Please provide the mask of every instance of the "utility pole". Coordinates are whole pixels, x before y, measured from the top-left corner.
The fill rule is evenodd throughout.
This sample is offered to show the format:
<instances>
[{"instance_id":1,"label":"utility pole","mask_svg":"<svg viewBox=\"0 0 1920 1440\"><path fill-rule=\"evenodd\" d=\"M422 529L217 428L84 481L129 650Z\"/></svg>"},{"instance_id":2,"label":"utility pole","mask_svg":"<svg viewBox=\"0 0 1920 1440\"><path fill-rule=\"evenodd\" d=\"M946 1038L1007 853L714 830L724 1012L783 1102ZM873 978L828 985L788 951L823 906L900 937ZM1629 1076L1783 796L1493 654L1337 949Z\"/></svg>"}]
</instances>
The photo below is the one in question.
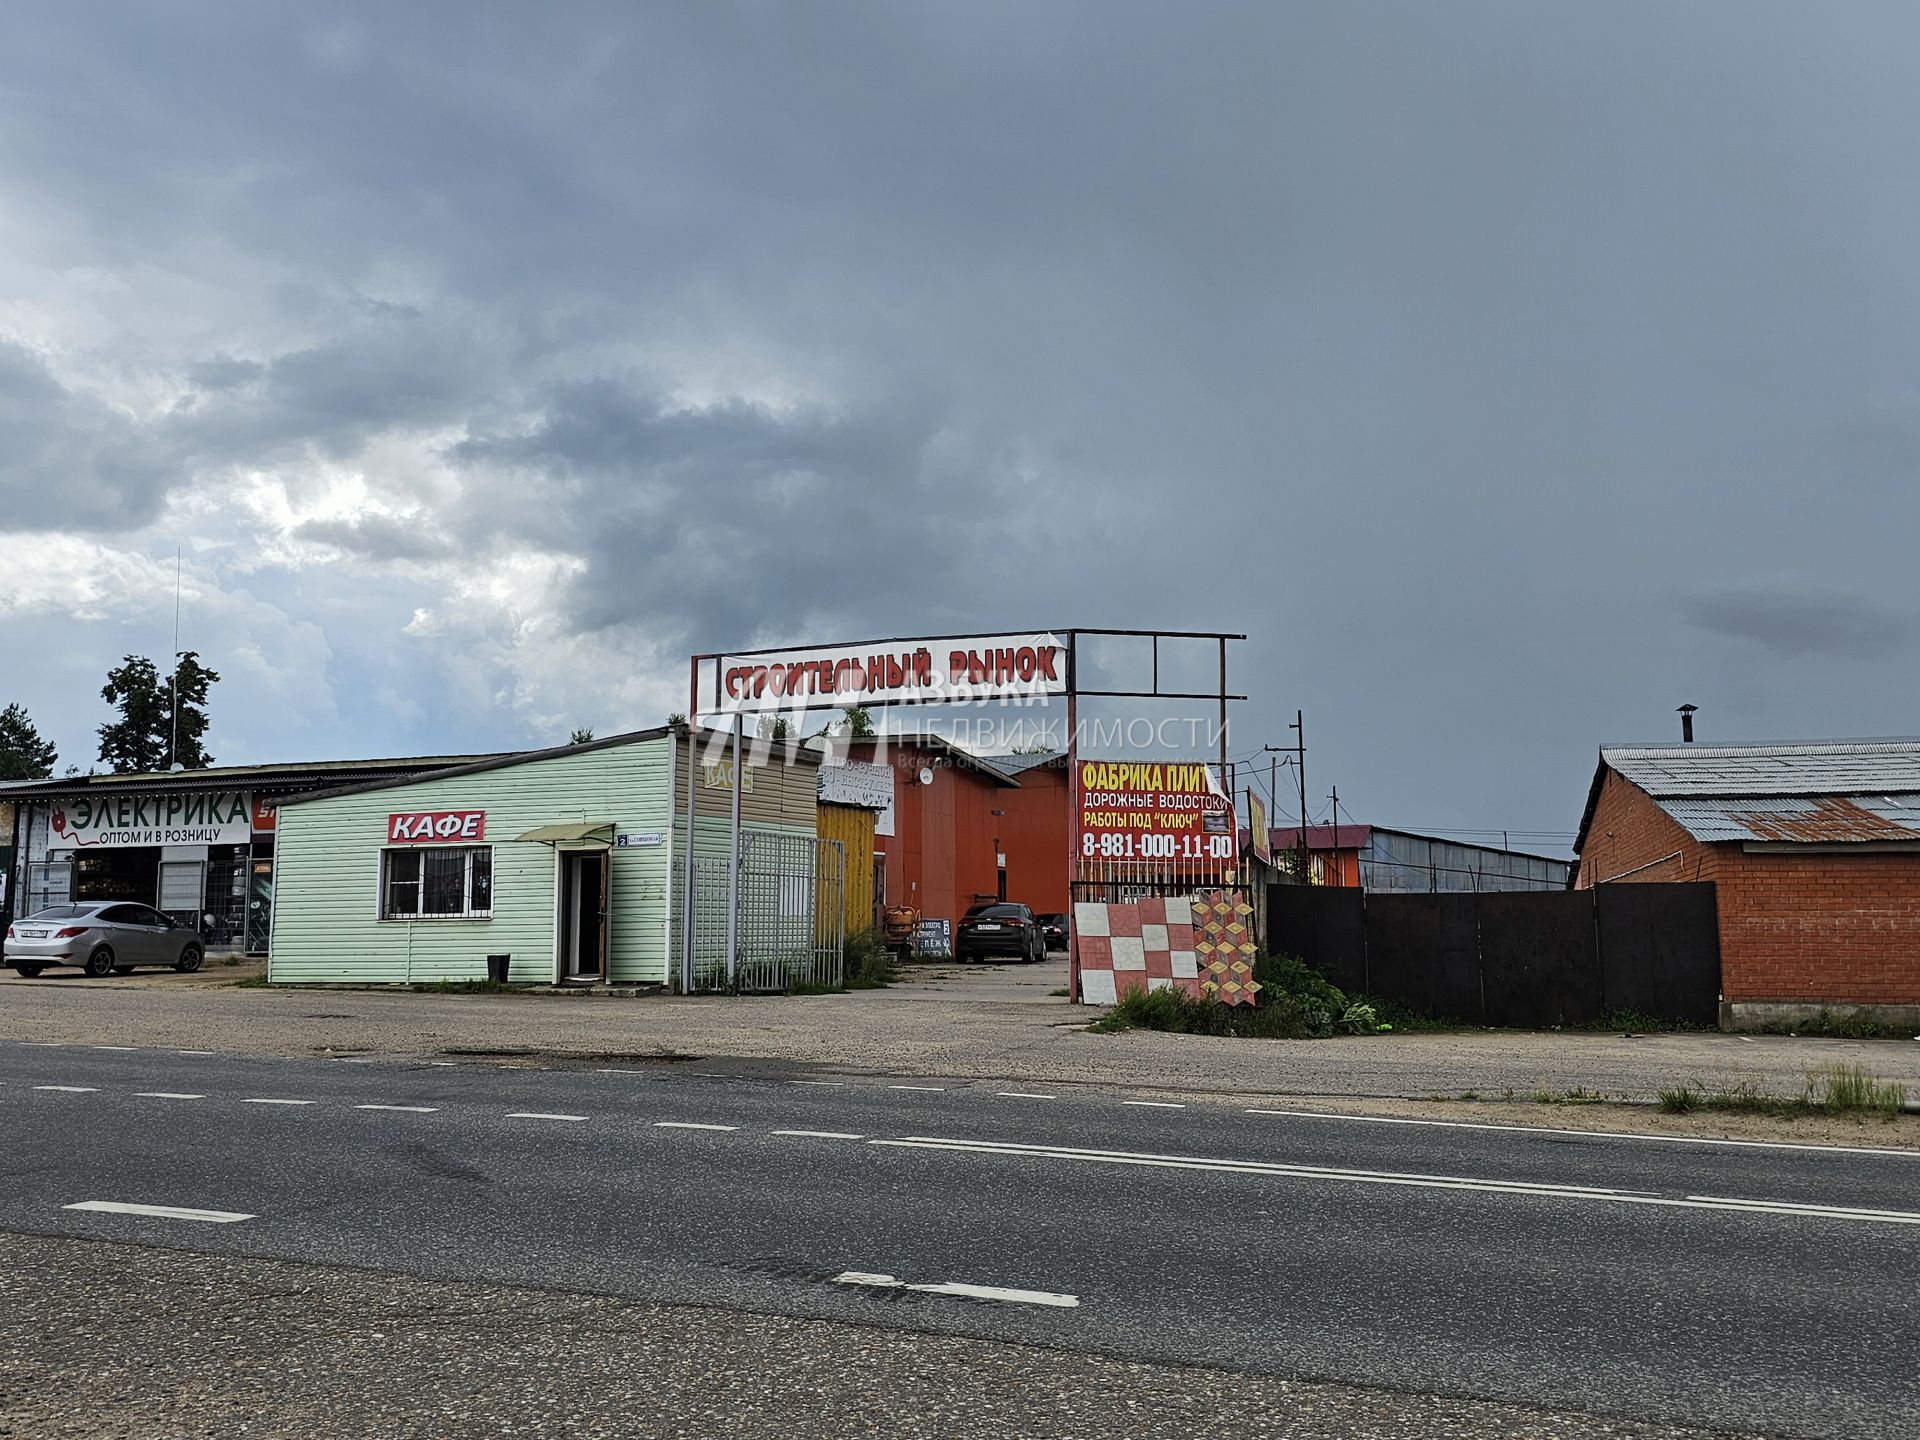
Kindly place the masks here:
<instances>
[{"instance_id":1,"label":"utility pole","mask_svg":"<svg viewBox=\"0 0 1920 1440\"><path fill-rule=\"evenodd\" d=\"M1290 728L1296 729L1296 761L1301 819L1300 842L1303 878L1306 873L1309 849L1308 834L1309 817L1307 810L1305 773L1304 768L1304 718L1302 710L1296 709L1296 720Z\"/></svg>"},{"instance_id":2,"label":"utility pole","mask_svg":"<svg viewBox=\"0 0 1920 1440\"><path fill-rule=\"evenodd\" d=\"M1308 870L1307 860L1308 842L1307 829L1309 821L1307 810L1304 770L1304 742L1303 711L1296 710L1296 720L1288 727L1297 730L1297 741L1294 747L1263 745L1262 749L1270 754L1291 753L1292 761L1297 773L1300 822L1296 847L1300 852L1298 872L1304 881ZM1277 786L1277 762L1270 760L1270 794L1274 794Z\"/></svg>"},{"instance_id":3,"label":"utility pole","mask_svg":"<svg viewBox=\"0 0 1920 1440\"><path fill-rule=\"evenodd\" d=\"M1330 798L1332 807L1331 812L1332 835L1331 848L1334 858L1336 878L1339 874L1340 864L1338 857L1340 848L1337 784L1332 789Z\"/></svg>"}]
</instances>

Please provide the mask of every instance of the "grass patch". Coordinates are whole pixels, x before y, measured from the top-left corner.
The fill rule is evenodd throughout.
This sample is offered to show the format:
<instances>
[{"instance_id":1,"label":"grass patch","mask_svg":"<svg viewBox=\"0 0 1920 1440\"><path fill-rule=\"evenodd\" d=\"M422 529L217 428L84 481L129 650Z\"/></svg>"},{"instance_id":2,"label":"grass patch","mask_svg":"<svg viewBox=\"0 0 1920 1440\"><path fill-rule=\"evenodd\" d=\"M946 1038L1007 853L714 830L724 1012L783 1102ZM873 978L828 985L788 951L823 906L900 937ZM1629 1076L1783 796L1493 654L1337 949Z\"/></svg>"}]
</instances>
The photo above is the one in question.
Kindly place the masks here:
<instances>
[{"instance_id":1,"label":"grass patch","mask_svg":"<svg viewBox=\"0 0 1920 1440\"><path fill-rule=\"evenodd\" d=\"M1890 1120L1902 1112L1907 1099L1906 1087L1899 1082L1883 1081L1861 1066L1833 1065L1809 1073L1800 1096L1782 1096L1761 1089L1753 1082L1744 1082L1727 1089L1712 1090L1697 1080L1658 1090L1658 1108L1666 1113L1683 1114L1704 1111L1756 1114L1785 1118L1817 1114L1839 1115L1877 1113Z\"/></svg>"},{"instance_id":2,"label":"grass patch","mask_svg":"<svg viewBox=\"0 0 1920 1440\"><path fill-rule=\"evenodd\" d=\"M504 983L488 979L443 980L430 982L416 982L406 985L406 989L414 993L445 994L494 993L520 993L529 989L529 985L509 982Z\"/></svg>"},{"instance_id":3,"label":"grass patch","mask_svg":"<svg viewBox=\"0 0 1920 1440\"><path fill-rule=\"evenodd\" d=\"M846 989L864 989L885 988L897 978L894 955L886 949L882 934L878 929L870 927L848 935L843 946L843 976Z\"/></svg>"},{"instance_id":4,"label":"grass patch","mask_svg":"<svg viewBox=\"0 0 1920 1440\"><path fill-rule=\"evenodd\" d=\"M803 996L837 994L846 993L850 987L833 985L816 982L800 982L790 984L784 993L791 996Z\"/></svg>"},{"instance_id":5,"label":"grass patch","mask_svg":"<svg viewBox=\"0 0 1920 1440\"><path fill-rule=\"evenodd\" d=\"M1901 1083L1881 1081L1860 1065L1845 1066L1835 1064L1809 1075L1808 1090L1811 1103L1832 1113L1854 1113L1876 1111L1890 1118L1902 1111L1907 1099L1906 1087Z\"/></svg>"},{"instance_id":6,"label":"grass patch","mask_svg":"<svg viewBox=\"0 0 1920 1440\"><path fill-rule=\"evenodd\" d=\"M1049 997L1069 997L1071 992L1067 987L1057 987L1048 992Z\"/></svg>"},{"instance_id":7,"label":"grass patch","mask_svg":"<svg viewBox=\"0 0 1920 1440\"><path fill-rule=\"evenodd\" d=\"M1610 1032L1646 1034L1697 1031L1704 1028L1691 1022L1654 1016L1629 1008L1621 1008L1607 1012L1594 1026L1570 1027Z\"/></svg>"},{"instance_id":8,"label":"grass patch","mask_svg":"<svg viewBox=\"0 0 1920 1440\"><path fill-rule=\"evenodd\" d=\"M260 973L229 982L230 988L266 988L269 982L266 973Z\"/></svg>"},{"instance_id":9,"label":"grass patch","mask_svg":"<svg viewBox=\"0 0 1920 1440\"><path fill-rule=\"evenodd\" d=\"M1752 1028L1752 1033L1830 1038L1863 1039L1906 1039L1909 1032L1903 1028L1892 1027L1857 1015L1841 1015L1822 1009L1809 1019L1793 1023L1775 1022Z\"/></svg>"}]
</instances>

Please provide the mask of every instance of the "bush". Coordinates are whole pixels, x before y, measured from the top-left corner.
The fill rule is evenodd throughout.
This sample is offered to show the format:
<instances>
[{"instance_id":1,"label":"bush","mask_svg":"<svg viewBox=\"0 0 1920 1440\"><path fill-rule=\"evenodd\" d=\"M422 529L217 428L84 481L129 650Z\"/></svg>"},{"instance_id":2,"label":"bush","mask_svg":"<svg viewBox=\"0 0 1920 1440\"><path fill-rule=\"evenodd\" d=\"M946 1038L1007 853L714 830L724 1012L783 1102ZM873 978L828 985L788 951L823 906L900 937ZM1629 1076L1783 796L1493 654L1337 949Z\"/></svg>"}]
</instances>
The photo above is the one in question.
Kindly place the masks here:
<instances>
[{"instance_id":1,"label":"bush","mask_svg":"<svg viewBox=\"0 0 1920 1440\"><path fill-rule=\"evenodd\" d=\"M843 981L848 989L882 988L894 980L894 959L885 946L882 934L877 928L870 927L847 935L843 947L844 972Z\"/></svg>"},{"instance_id":2,"label":"bush","mask_svg":"<svg viewBox=\"0 0 1920 1440\"><path fill-rule=\"evenodd\" d=\"M1172 988L1129 992L1108 1014L1088 1028L1102 1034L1137 1027L1168 1032L1265 1038L1325 1038L1336 1033L1367 1034L1393 1027L1382 1023L1374 1005L1353 999L1296 957L1263 955L1255 960L1254 974L1261 987L1254 1005L1227 1005L1206 997L1192 997Z\"/></svg>"}]
</instances>

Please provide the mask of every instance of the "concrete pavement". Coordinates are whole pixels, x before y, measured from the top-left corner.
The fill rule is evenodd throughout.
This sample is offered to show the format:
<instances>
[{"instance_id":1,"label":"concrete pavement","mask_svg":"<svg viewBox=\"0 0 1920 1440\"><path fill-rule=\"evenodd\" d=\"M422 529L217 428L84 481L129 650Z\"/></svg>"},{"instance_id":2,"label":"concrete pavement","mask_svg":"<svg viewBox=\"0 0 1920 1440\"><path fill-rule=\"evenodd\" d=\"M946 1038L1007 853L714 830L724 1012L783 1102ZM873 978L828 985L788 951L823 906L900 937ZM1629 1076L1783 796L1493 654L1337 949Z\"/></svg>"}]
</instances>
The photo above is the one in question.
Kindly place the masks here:
<instances>
[{"instance_id":1,"label":"concrete pavement","mask_svg":"<svg viewBox=\"0 0 1920 1440\"><path fill-rule=\"evenodd\" d=\"M1010 1087L866 1079L707 1079L678 1066L526 1070L415 1061L331 1061L16 1044L0 1047L0 1105L11 1163L0 1177L0 1213L14 1232L176 1246L222 1256L358 1266L430 1282L470 1281L752 1312L1248 1373L1275 1380L1340 1382L1648 1422L1823 1435L1905 1435L1916 1407L1914 1284L1920 1277L1920 1160L1909 1154L1401 1126ZM90 1202L220 1212L226 1220L67 1207Z\"/></svg>"}]
</instances>

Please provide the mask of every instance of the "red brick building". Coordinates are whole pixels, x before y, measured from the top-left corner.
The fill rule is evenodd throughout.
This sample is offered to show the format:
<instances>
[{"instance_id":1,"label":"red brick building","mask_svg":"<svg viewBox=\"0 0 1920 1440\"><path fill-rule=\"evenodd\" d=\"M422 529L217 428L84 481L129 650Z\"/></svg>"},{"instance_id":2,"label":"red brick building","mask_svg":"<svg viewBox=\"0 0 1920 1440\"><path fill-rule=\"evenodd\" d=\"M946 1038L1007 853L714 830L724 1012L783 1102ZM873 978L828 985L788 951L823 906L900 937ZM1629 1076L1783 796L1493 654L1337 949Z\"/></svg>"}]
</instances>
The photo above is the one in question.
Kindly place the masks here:
<instances>
[{"instance_id":1,"label":"red brick building","mask_svg":"<svg viewBox=\"0 0 1920 1440\"><path fill-rule=\"evenodd\" d=\"M1907 1027L1920 1025L1920 739L1783 745L1603 747L1575 845L1579 861L1573 885L1707 881L1716 885L1722 970L1722 1020L1727 1027L1803 1020L1821 1009Z\"/></svg>"}]
</instances>

